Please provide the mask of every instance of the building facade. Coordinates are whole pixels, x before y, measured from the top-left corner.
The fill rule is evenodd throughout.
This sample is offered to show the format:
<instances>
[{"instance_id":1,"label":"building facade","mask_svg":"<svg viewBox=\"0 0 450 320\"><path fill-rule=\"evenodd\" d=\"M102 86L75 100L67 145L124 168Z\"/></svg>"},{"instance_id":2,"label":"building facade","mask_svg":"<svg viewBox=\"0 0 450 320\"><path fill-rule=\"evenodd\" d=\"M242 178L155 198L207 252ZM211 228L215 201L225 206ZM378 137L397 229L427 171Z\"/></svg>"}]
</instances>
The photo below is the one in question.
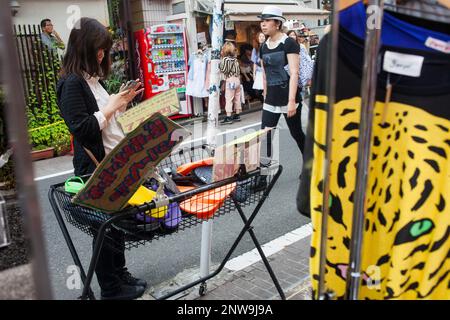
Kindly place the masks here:
<instances>
[{"instance_id":1,"label":"building facade","mask_svg":"<svg viewBox=\"0 0 450 320\"><path fill-rule=\"evenodd\" d=\"M88 17L97 19L107 27L109 23L108 5L107 0L79 0L75 1L69 0L18 0L20 6L15 14L13 18L13 23L17 25L39 25L41 21L46 18L51 19L55 29L61 37L64 42L67 43L71 30L76 20L82 17Z\"/></svg>"}]
</instances>

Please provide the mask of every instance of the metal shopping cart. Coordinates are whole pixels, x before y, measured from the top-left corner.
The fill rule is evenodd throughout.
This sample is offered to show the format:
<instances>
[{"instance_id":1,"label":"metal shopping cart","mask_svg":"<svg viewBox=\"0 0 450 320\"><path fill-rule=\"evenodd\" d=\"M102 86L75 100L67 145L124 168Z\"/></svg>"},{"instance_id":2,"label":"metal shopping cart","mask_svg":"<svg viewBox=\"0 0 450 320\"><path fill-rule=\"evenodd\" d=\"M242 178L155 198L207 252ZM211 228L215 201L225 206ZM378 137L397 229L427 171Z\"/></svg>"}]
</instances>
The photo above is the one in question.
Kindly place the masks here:
<instances>
[{"instance_id":1,"label":"metal shopping cart","mask_svg":"<svg viewBox=\"0 0 450 320\"><path fill-rule=\"evenodd\" d=\"M171 292L157 299L167 299L195 286L200 284L200 295L206 294L206 282L221 272L245 234L248 232L266 267L281 299L286 299L283 291L264 253L252 227L253 222L282 172L282 165L274 164L247 173L243 165L235 176L218 182L211 182L203 167L203 171L197 172L198 184L180 186L180 194L169 194L164 201L152 200L142 205L130 206L114 214L108 214L73 204L71 200L73 195L65 191L63 183L52 185L49 191L49 199L53 210L75 264L79 267L81 279L84 285L81 299L96 299L90 286L102 246L116 247L117 238L109 236L112 228L123 237L126 251L147 244L196 226L208 219L216 219L223 215L238 211L244 224L233 244L217 269L209 275ZM167 172L176 170L181 165L211 158L211 150L205 145L189 148L184 148L174 152L158 166ZM66 223L71 224L88 235L95 238L95 242L87 274L82 265L76 249L68 230ZM243 208L249 208L253 210L247 219Z\"/></svg>"}]
</instances>

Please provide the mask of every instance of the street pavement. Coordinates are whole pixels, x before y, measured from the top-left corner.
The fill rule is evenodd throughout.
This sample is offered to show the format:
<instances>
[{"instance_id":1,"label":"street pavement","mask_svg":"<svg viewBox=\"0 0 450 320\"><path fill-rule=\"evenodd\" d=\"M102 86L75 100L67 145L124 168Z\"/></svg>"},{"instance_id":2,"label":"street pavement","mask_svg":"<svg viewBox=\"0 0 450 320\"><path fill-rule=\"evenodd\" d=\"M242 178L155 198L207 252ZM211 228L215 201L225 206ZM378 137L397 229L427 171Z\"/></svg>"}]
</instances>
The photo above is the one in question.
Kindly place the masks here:
<instances>
[{"instance_id":1,"label":"street pavement","mask_svg":"<svg viewBox=\"0 0 450 320\"><path fill-rule=\"evenodd\" d=\"M274 264L273 268L288 296L297 297L306 297L307 279L307 256L309 236L307 232L300 237L292 236L296 241L285 242L279 240L309 224L309 219L302 217L295 208L295 196L297 191L302 158L290 135L283 117L280 122L280 162L284 169L283 173L253 224L255 233L261 244L268 244L274 241L278 243L279 249L266 248L274 252L269 258ZM198 276L200 255L201 225L195 227L126 252L127 265L134 276L147 280L149 288L144 299L153 299L176 286ZM72 158L68 156L34 162L35 178L40 200L53 293L56 299L77 299L81 294L81 287L73 279L73 262L48 200L47 194L50 186L64 181L72 175ZM208 291L206 297L199 297L197 287L175 298L184 299L206 299L214 297L218 299L245 299L245 295L240 297L236 294L228 296L223 288L232 283L237 286L244 286L237 279L247 274L249 270L260 271L260 277L252 277L270 285L270 278L260 265L261 261L256 261L250 265L239 268L226 268L214 279L208 281ZM212 250L211 261L213 266L217 266L225 256L243 226L242 221L238 214L229 214L214 220L213 227ZM92 247L92 239L78 230L69 225L68 228L81 260L87 270ZM232 131L230 139L246 133L238 128L252 129L256 130L260 128L261 111L244 115L241 122L226 126L223 130ZM231 257L239 265L254 248L251 238L246 235ZM273 299L277 294L276 290L265 288L266 293L258 295L253 292L253 299ZM92 286L98 298L99 288L94 279ZM190 123L186 128L193 131L199 131ZM306 119L307 109L303 108L303 119ZM292 270L278 269L288 267Z\"/></svg>"}]
</instances>

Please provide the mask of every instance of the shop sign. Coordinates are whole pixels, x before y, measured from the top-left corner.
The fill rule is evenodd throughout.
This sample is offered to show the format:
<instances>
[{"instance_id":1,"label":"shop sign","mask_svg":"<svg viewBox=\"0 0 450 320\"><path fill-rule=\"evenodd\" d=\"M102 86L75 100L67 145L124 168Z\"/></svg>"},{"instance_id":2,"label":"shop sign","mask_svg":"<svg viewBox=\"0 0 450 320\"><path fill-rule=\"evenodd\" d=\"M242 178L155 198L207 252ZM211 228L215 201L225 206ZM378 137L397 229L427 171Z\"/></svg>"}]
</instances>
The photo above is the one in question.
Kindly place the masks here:
<instances>
[{"instance_id":1,"label":"shop sign","mask_svg":"<svg viewBox=\"0 0 450 320\"><path fill-rule=\"evenodd\" d=\"M230 20L226 20L225 23L225 29L226 31L230 31L235 30L235 22Z\"/></svg>"},{"instance_id":2,"label":"shop sign","mask_svg":"<svg viewBox=\"0 0 450 320\"><path fill-rule=\"evenodd\" d=\"M135 129L147 119L157 112L167 117L179 113L180 109L178 96L176 87L165 92L159 94L149 99L130 109L120 116L118 119L124 133L127 134Z\"/></svg>"},{"instance_id":3,"label":"shop sign","mask_svg":"<svg viewBox=\"0 0 450 320\"><path fill-rule=\"evenodd\" d=\"M200 46L204 46L207 45L207 41L206 34L205 32L202 32L197 34L197 41Z\"/></svg>"}]
</instances>

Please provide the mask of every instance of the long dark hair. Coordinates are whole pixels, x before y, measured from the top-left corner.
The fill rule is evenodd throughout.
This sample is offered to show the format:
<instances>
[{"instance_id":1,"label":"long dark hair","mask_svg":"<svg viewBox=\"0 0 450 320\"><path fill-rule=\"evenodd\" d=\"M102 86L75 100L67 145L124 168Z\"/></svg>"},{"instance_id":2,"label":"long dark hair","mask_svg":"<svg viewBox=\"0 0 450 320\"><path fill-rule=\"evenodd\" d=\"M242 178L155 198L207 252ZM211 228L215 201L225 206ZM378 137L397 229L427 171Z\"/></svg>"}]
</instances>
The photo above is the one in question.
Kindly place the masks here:
<instances>
[{"instance_id":1,"label":"long dark hair","mask_svg":"<svg viewBox=\"0 0 450 320\"><path fill-rule=\"evenodd\" d=\"M259 38L261 34L265 36L265 38L267 38L262 31L259 31L256 36L256 45L255 49L256 49L258 53L261 47L263 45L259 43Z\"/></svg>"},{"instance_id":2,"label":"long dark hair","mask_svg":"<svg viewBox=\"0 0 450 320\"><path fill-rule=\"evenodd\" d=\"M75 25L70 34L66 53L63 59L60 76L65 76L69 74L76 74L81 77L86 73L91 76L98 76L104 79L108 77L111 67L110 52L112 45L112 38L106 27L96 20L83 17ZM99 50L104 50L105 55L101 64L98 63L97 54Z\"/></svg>"}]
</instances>

